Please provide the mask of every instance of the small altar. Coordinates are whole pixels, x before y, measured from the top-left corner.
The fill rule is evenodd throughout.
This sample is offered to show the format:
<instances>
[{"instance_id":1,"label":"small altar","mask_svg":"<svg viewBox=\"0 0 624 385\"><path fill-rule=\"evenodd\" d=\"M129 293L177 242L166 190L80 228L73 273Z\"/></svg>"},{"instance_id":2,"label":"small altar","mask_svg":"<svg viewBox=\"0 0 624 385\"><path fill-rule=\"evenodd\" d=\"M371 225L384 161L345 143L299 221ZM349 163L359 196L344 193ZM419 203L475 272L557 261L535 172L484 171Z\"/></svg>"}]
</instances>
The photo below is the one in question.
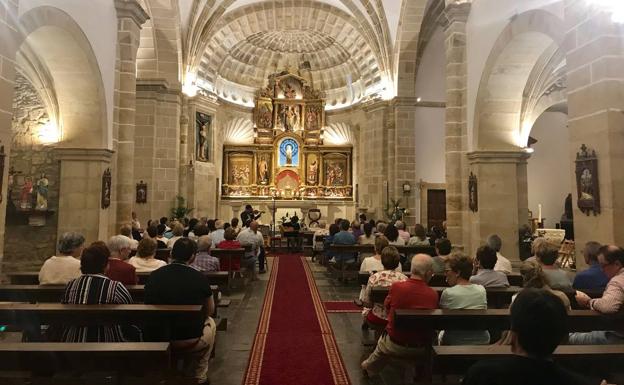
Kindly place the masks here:
<instances>
[{"instance_id":1,"label":"small altar","mask_svg":"<svg viewBox=\"0 0 624 385\"><path fill-rule=\"evenodd\" d=\"M245 145L225 145L223 149L223 182L221 186L221 197L224 202L228 200L238 200L263 202L276 200L298 202L296 207L300 206L301 201L328 201L328 207L332 201L353 201L354 192L352 178L352 146L324 146L323 141L325 118L325 102L323 92L313 89L303 77L289 71L284 71L270 76L266 87L257 92L254 111L254 143Z\"/></svg>"}]
</instances>

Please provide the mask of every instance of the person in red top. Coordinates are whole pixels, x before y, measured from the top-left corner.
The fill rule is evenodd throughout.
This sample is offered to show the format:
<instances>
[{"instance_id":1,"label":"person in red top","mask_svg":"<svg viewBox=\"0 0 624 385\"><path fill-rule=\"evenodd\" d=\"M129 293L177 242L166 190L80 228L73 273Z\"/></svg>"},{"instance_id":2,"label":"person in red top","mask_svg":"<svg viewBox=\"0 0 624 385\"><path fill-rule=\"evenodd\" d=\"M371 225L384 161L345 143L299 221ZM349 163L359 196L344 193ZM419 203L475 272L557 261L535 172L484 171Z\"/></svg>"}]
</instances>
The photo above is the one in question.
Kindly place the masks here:
<instances>
[{"instance_id":1,"label":"person in red top","mask_svg":"<svg viewBox=\"0 0 624 385\"><path fill-rule=\"evenodd\" d=\"M237 249L242 248L241 244L236 238L236 231L230 227L225 230L224 235L225 240L221 241L217 246L217 248L222 249ZM235 257L231 259L232 264L231 271L241 271L241 264L240 257ZM227 260L220 261L220 265L221 271L230 271L229 261Z\"/></svg>"},{"instance_id":2,"label":"person in red top","mask_svg":"<svg viewBox=\"0 0 624 385\"><path fill-rule=\"evenodd\" d=\"M129 238L121 235L117 235L112 237L107 243L107 246L110 251L110 255L108 267L106 271L106 276L112 280L120 282L125 285L136 285L138 281L136 273L135 267L124 261L128 258L131 251L131 242Z\"/></svg>"},{"instance_id":3,"label":"person in red top","mask_svg":"<svg viewBox=\"0 0 624 385\"><path fill-rule=\"evenodd\" d=\"M433 275L432 257L424 254L416 254L411 261L411 276L409 280L393 283L386 298L385 303L388 317L388 321L385 331L380 338L374 351L361 365L366 375L371 376L380 372L392 357L401 358L408 358L422 356L425 351L426 346L432 343L433 332L429 330L406 330L394 328L394 313L396 309L436 309L438 305L438 295L427 283Z\"/></svg>"}]
</instances>

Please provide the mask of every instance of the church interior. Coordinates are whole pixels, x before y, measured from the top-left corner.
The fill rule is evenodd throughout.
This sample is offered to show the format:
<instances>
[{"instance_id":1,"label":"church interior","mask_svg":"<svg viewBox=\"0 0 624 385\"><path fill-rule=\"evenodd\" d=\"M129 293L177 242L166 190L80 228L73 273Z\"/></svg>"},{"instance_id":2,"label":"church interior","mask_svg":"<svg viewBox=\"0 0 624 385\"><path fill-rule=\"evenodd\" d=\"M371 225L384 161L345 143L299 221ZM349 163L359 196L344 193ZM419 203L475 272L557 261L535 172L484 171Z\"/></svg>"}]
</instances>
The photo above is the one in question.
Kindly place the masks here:
<instances>
[{"instance_id":1,"label":"church interior","mask_svg":"<svg viewBox=\"0 0 624 385\"><path fill-rule=\"evenodd\" d=\"M624 253L624 169L616 167L624 158L624 2L619 0L0 0L0 384L217 384L272 385L427 384L624 383Z\"/></svg>"}]
</instances>

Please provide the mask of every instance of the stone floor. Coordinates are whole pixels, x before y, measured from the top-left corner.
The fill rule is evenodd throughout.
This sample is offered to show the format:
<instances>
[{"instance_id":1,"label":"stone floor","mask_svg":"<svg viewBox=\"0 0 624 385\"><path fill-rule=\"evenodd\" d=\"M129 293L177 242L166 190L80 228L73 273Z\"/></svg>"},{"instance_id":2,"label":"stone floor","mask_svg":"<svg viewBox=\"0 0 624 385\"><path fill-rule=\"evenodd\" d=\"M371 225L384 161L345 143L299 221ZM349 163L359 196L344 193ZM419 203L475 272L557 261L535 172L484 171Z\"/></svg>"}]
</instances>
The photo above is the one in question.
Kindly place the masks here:
<instances>
[{"instance_id":1,"label":"stone floor","mask_svg":"<svg viewBox=\"0 0 624 385\"><path fill-rule=\"evenodd\" d=\"M269 274L260 275L260 280L245 287L233 288L230 293L223 296L233 301L228 308L219 308L220 316L228 318L228 328L226 332L219 332L217 337L216 356L211 362L211 375L212 383L216 385L240 385L243 380L260 314ZM356 313L330 313L329 318L344 362L350 378L353 385L366 384L374 385L389 384L400 384L401 372L396 368L388 367L380 376L370 379L363 377L359 366L362 356L371 352L371 348L363 346L362 341L363 337L361 329L361 316ZM346 285L330 278L326 273L326 269L315 263L310 263L322 300L350 300L357 297L359 289L354 282ZM269 257L269 269L273 261Z\"/></svg>"}]
</instances>

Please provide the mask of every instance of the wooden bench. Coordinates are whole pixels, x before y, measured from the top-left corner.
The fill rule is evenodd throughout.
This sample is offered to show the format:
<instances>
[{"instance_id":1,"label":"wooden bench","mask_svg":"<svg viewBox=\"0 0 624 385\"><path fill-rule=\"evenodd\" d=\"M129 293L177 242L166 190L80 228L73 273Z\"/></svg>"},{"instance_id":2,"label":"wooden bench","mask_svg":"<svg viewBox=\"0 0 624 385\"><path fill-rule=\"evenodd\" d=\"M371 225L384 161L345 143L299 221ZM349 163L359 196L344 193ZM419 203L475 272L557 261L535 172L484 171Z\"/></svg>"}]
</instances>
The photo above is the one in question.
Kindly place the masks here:
<instances>
[{"instance_id":1,"label":"wooden bench","mask_svg":"<svg viewBox=\"0 0 624 385\"><path fill-rule=\"evenodd\" d=\"M429 286L444 287L448 287L448 283L446 282L446 278L444 274L434 274L434 275L429 282ZM523 284L522 278L520 274L511 274L507 276L511 286L517 286L521 287ZM366 285L371 274L366 271L358 271L358 283L362 285ZM405 270L403 273L409 277L411 272Z\"/></svg>"},{"instance_id":2,"label":"wooden bench","mask_svg":"<svg viewBox=\"0 0 624 385\"><path fill-rule=\"evenodd\" d=\"M511 302L512 296L517 293L523 288L517 287L511 287L507 288L487 288L486 291L488 308L507 308ZM383 304L390 288L378 286L379 287L373 287L371 291L371 301L374 303L379 303ZM438 297L440 297L443 291L449 287L431 287L438 293Z\"/></svg>"},{"instance_id":3,"label":"wooden bench","mask_svg":"<svg viewBox=\"0 0 624 385\"><path fill-rule=\"evenodd\" d=\"M509 309L465 310L451 310L445 309L423 310L412 310L396 309L395 314L395 324L397 328L406 329L420 328L438 330L508 330L510 326ZM590 310L570 310L568 314L568 330L582 332L597 330L616 330L623 320L617 318L604 316L597 312Z\"/></svg>"},{"instance_id":4,"label":"wooden bench","mask_svg":"<svg viewBox=\"0 0 624 385\"><path fill-rule=\"evenodd\" d=\"M227 288L229 289L235 273L240 272L240 269L236 270L233 269L232 262L234 258L238 257L242 264L245 252L251 250L251 246L246 245L245 247L236 249L221 249L215 248L210 250L210 255L219 259L221 264L223 264L222 260L223 261L228 261L229 270L227 271L228 275L228 279Z\"/></svg>"},{"instance_id":5,"label":"wooden bench","mask_svg":"<svg viewBox=\"0 0 624 385\"><path fill-rule=\"evenodd\" d=\"M624 357L624 345L560 345L554 352L553 357L556 362L571 369L582 367L584 372L588 370L603 376L609 373L613 373ZM433 372L445 375L464 375L470 366L482 359L508 357L513 355L510 345L488 345L476 346L433 346Z\"/></svg>"}]
</instances>

